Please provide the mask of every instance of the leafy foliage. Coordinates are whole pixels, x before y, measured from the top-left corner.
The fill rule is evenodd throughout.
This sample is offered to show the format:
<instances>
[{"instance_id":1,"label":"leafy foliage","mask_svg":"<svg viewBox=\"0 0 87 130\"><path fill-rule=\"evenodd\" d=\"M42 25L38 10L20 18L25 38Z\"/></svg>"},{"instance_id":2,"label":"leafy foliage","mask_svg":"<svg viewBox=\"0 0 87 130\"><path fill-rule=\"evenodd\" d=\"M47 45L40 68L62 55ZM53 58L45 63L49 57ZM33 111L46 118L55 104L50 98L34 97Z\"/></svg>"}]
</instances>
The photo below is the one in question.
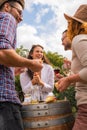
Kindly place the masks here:
<instances>
[{"instance_id":1,"label":"leafy foliage","mask_svg":"<svg viewBox=\"0 0 87 130\"><path fill-rule=\"evenodd\" d=\"M58 55L58 53L57 52L53 53L49 51L46 53L46 55L50 61L53 65L54 68L59 67L61 70L61 68L63 64L63 59L64 59L62 55Z\"/></svg>"},{"instance_id":2,"label":"leafy foliage","mask_svg":"<svg viewBox=\"0 0 87 130\"><path fill-rule=\"evenodd\" d=\"M53 92L54 93L57 99L61 100L65 99L69 100L72 107L72 108L75 107L76 109L76 105L75 94L75 90L73 85L72 85L68 87L68 89L63 92L60 93L58 90L57 91L55 86Z\"/></svg>"},{"instance_id":3,"label":"leafy foliage","mask_svg":"<svg viewBox=\"0 0 87 130\"><path fill-rule=\"evenodd\" d=\"M24 99L24 93L23 95L22 89L20 83L20 76L15 76L15 88L18 94L19 98L21 101L22 103Z\"/></svg>"},{"instance_id":4,"label":"leafy foliage","mask_svg":"<svg viewBox=\"0 0 87 130\"><path fill-rule=\"evenodd\" d=\"M27 57L27 53L30 51L28 49L24 49L22 45L21 44L20 48L17 48L16 51L20 56Z\"/></svg>"}]
</instances>

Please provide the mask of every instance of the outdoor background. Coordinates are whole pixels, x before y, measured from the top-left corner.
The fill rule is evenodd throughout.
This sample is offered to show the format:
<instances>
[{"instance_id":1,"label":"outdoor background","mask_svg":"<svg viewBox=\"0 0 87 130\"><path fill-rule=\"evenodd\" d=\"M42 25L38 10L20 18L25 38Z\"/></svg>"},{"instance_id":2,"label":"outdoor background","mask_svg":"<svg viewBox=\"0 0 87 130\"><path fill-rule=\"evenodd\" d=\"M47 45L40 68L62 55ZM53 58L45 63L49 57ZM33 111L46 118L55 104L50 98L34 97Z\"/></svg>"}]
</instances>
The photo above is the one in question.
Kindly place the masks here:
<instances>
[{"instance_id":1,"label":"outdoor background","mask_svg":"<svg viewBox=\"0 0 87 130\"><path fill-rule=\"evenodd\" d=\"M17 31L17 36L18 46L16 47L20 47L20 45L23 45L24 48L31 48L32 43L33 44L38 44L36 43L43 45L45 50L48 51L57 52L62 55L71 59L71 53L72 52L68 51L65 52L63 47L61 44L61 35L63 31L67 28L67 22L65 19L63 14L66 13L70 15L73 15L75 11L79 6L79 5L83 4L87 4L86 0L25 0L25 9L23 13L24 20L19 25Z\"/></svg>"}]
</instances>

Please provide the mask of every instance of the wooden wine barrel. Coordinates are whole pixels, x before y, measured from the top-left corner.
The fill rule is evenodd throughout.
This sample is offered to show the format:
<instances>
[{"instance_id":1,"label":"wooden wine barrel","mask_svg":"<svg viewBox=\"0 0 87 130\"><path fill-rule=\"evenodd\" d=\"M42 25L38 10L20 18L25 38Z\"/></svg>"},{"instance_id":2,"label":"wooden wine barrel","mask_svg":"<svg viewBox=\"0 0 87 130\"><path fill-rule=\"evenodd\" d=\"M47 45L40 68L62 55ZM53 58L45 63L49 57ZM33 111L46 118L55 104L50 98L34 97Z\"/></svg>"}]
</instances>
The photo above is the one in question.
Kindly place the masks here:
<instances>
[{"instance_id":1,"label":"wooden wine barrel","mask_svg":"<svg viewBox=\"0 0 87 130\"><path fill-rule=\"evenodd\" d=\"M59 101L52 103L43 103L35 104L23 105L22 110L21 109L23 120L24 126L24 130L72 130L72 129L74 122L74 117L72 113L71 107L69 101L60 101L59 99Z\"/></svg>"}]
</instances>

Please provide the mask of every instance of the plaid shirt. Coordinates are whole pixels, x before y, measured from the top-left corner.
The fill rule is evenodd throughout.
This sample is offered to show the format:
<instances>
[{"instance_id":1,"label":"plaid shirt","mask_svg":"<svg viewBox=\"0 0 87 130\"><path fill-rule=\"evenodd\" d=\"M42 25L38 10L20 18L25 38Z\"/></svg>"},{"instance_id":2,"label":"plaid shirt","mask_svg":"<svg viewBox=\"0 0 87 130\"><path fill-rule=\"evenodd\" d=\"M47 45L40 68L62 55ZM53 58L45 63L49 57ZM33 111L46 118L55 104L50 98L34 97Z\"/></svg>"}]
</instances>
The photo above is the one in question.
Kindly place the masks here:
<instances>
[{"instance_id":1,"label":"plaid shirt","mask_svg":"<svg viewBox=\"0 0 87 130\"><path fill-rule=\"evenodd\" d=\"M18 97L17 96L17 92L15 90L14 72L14 69L10 67L7 67L3 65L0 65L0 102L4 102L6 101L20 104L20 101ZM0 12L0 49L15 49L16 43L16 22L14 18L11 14L2 12Z\"/></svg>"}]
</instances>

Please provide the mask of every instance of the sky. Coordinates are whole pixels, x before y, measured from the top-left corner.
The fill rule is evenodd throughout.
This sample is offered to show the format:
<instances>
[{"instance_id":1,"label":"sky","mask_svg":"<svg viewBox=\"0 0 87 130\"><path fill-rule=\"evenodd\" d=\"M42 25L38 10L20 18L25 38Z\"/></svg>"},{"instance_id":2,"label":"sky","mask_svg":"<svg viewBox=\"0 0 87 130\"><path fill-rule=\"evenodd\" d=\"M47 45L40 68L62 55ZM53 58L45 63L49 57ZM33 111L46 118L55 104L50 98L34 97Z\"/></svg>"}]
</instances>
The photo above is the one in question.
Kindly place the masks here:
<instances>
[{"instance_id":1,"label":"sky","mask_svg":"<svg viewBox=\"0 0 87 130\"><path fill-rule=\"evenodd\" d=\"M33 44L39 44L43 46L45 51L47 52L49 51L53 52L57 52L60 55L64 55L62 56L69 58L67 59L71 59L71 51L65 51L63 46L61 42L62 33L67 27L67 22L65 18L64 17L64 13L68 14L69 15L73 16L78 7L82 4L87 4L86 0L25 0L25 8L23 12L23 21L18 25L17 32L17 45L18 49L21 45L25 48L30 49Z\"/></svg>"}]
</instances>

